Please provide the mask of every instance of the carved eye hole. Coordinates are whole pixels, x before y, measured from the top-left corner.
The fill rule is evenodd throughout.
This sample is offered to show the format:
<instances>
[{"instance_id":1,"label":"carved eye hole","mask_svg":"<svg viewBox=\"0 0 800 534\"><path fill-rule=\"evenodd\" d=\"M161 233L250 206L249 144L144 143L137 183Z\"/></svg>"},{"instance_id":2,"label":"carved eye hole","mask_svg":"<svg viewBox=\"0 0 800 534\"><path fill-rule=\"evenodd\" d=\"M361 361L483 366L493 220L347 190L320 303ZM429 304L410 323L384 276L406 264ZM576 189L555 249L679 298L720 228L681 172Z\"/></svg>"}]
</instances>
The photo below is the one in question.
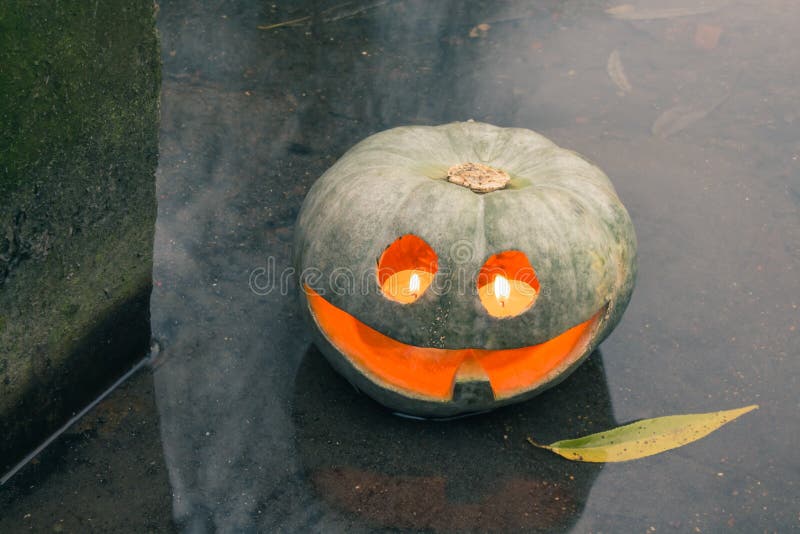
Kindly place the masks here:
<instances>
[{"instance_id":1,"label":"carved eye hole","mask_svg":"<svg viewBox=\"0 0 800 534\"><path fill-rule=\"evenodd\" d=\"M518 315L529 309L534 303L539 293L540 286L535 271L524 253L514 250L502 252L491 256L482 267L477 280L478 295L484 307L491 316L499 318L506 318Z\"/></svg>"},{"instance_id":2,"label":"carved eye hole","mask_svg":"<svg viewBox=\"0 0 800 534\"><path fill-rule=\"evenodd\" d=\"M400 237L385 249L378 261L377 272L378 282L385 297L391 300L404 304L412 303L418 299L430 285L437 270L438 256L425 241L414 235L408 234Z\"/></svg>"}]
</instances>

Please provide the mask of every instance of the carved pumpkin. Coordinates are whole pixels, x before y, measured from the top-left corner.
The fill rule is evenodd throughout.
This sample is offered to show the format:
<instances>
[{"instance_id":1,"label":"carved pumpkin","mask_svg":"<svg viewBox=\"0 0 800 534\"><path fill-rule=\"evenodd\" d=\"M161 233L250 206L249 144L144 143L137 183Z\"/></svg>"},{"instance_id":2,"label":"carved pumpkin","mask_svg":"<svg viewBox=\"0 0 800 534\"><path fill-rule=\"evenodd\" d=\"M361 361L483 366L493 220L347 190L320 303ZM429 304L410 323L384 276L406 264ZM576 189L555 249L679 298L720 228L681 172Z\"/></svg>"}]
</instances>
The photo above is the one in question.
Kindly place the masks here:
<instances>
[{"instance_id":1,"label":"carved pumpkin","mask_svg":"<svg viewBox=\"0 0 800 534\"><path fill-rule=\"evenodd\" d=\"M315 183L304 202L296 227L295 258L301 285L304 310L315 333L315 342L334 367L360 389L393 410L416 415L438 417L485 410L531 397L565 378L616 326L631 296L635 275L636 244L632 223L606 175L586 160L531 131L471 122L429 127L401 127L373 135L352 148Z\"/></svg>"}]
</instances>

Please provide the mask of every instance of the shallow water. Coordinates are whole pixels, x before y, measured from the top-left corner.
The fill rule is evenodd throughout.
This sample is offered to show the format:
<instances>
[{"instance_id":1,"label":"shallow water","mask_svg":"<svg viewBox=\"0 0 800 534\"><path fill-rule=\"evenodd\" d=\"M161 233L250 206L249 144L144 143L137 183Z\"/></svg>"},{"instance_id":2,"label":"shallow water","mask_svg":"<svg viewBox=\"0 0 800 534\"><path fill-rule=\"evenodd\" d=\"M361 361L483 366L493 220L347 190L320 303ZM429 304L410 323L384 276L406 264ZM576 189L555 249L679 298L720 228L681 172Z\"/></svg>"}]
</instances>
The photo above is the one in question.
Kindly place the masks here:
<instances>
[{"instance_id":1,"label":"shallow water","mask_svg":"<svg viewBox=\"0 0 800 534\"><path fill-rule=\"evenodd\" d=\"M385 530L712 531L785 531L797 527L798 464L797 328L800 317L800 57L795 46L800 8L791 1L651 2L618 8L614 17L592 2L295 2L288 6L259 2L198 2L160 2L159 24L164 60L159 196L152 306L153 331L161 346L155 370L156 393L175 522L189 530ZM631 214L639 240L639 279L630 307L616 331L578 372L556 389L523 404L463 420L439 423L401 420L354 391L330 369L313 346L298 313L294 288L266 290L263 273L288 267L294 219L311 183L348 148L371 133L404 124L434 124L469 119L533 129L596 162L610 177ZM754 403L761 408L697 443L645 460L603 466L571 463L529 446L526 436L546 441L581 435L640 418L732 408ZM296 24L265 30L257 27L305 17Z\"/></svg>"}]
</instances>

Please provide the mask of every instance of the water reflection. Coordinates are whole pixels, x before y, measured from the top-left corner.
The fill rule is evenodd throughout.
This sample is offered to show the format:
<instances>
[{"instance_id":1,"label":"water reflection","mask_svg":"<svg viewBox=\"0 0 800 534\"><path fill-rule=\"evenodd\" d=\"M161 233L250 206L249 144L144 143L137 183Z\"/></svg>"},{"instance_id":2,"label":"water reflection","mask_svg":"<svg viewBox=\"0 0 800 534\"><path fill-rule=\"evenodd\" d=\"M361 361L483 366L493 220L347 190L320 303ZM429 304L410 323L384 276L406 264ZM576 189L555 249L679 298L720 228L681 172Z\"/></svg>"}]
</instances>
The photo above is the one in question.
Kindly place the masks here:
<instances>
[{"instance_id":1,"label":"water reflection","mask_svg":"<svg viewBox=\"0 0 800 534\"><path fill-rule=\"evenodd\" d=\"M525 438L532 435L545 441L588 433L614 426L609 397L600 354L596 353L562 385L540 396L536 402L524 403L488 414L446 422L414 421L389 416L385 409L361 395L334 372L315 347L307 352L298 370L293 401L293 417L296 428L296 446L303 471L318 498L337 511L344 512L348 521L374 528L399 529L432 532L473 531L499 532L524 531L561 532L569 529L581 512L591 487L602 466L598 464L574 464L532 447Z\"/></svg>"}]
</instances>

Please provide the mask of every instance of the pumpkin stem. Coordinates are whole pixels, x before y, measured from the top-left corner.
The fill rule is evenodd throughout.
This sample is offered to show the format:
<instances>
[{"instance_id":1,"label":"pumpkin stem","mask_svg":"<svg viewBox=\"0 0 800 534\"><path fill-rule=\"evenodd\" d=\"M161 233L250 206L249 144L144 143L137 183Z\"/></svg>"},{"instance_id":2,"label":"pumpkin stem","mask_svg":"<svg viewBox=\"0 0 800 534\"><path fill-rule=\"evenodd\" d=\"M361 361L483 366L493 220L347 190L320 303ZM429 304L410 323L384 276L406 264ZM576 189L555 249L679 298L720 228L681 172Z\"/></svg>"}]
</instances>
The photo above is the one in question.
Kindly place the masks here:
<instances>
[{"instance_id":1,"label":"pumpkin stem","mask_svg":"<svg viewBox=\"0 0 800 534\"><path fill-rule=\"evenodd\" d=\"M449 167L447 175L447 180L452 183L466 187L476 193L487 193L504 188L510 181L510 177L507 172L479 163L468 162Z\"/></svg>"}]
</instances>

